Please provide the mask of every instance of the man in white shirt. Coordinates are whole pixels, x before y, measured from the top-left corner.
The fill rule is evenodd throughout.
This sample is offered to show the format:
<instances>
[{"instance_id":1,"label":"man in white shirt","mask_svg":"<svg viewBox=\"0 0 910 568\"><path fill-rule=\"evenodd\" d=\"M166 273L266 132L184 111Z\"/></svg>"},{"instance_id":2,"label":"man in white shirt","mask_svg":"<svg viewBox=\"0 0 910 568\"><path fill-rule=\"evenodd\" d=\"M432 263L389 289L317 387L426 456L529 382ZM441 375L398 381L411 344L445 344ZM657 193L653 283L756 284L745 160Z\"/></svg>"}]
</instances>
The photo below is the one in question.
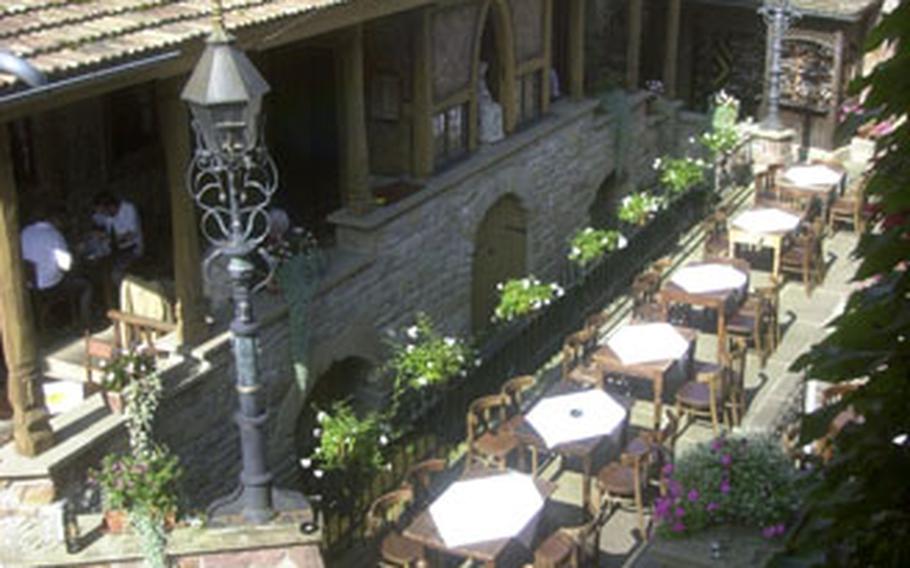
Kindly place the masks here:
<instances>
[{"instance_id":1,"label":"man in white shirt","mask_svg":"<svg viewBox=\"0 0 910 568\"><path fill-rule=\"evenodd\" d=\"M43 211L35 215L35 221L24 228L21 232L22 258L30 264L34 271L34 278L31 284L41 294L72 294L78 296L81 322L84 327L89 326L92 294L91 285L89 281L72 273L73 257L62 234L58 228L62 215L58 212L47 213Z\"/></svg>"},{"instance_id":2,"label":"man in white shirt","mask_svg":"<svg viewBox=\"0 0 910 568\"><path fill-rule=\"evenodd\" d=\"M94 224L113 237L112 248L114 255L112 271L112 279L118 288L129 265L135 260L141 257L144 249L144 245L140 220L136 207L130 202L116 197L108 192L102 192L94 198L94 213L92 217Z\"/></svg>"}]
</instances>

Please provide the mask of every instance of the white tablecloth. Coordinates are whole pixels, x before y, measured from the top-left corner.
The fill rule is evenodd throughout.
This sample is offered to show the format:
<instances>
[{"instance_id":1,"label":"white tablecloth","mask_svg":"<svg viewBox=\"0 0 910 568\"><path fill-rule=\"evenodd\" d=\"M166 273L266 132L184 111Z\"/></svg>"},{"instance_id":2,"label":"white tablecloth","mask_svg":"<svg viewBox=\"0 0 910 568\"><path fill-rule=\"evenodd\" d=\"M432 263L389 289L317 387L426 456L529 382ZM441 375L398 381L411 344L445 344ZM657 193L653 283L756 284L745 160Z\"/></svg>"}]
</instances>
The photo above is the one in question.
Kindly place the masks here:
<instances>
[{"instance_id":1,"label":"white tablecloth","mask_svg":"<svg viewBox=\"0 0 910 568\"><path fill-rule=\"evenodd\" d=\"M731 223L735 226L751 233L771 233L791 231L797 227L800 221L798 216L788 212L773 208L749 209L732 219Z\"/></svg>"},{"instance_id":2,"label":"white tablecloth","mask_svg":"<svg viewBox=\"0 0 910 568\"><path fill-rule=\"evenodd\" d=\"M687 292L695 294L728 290L734 290L744 287L747 281L747 275L734 267L726 264L705 264L694 266L687 266L680 269L671 276L671 281Z\"/></svg>"},{"instance_id":3,"label":"white tablecloth","mask_svg":"<svg viewBox=\"0 0 910 568\"><path fill-rule=\"evenodd\" d=\"M586 391L549 397L538 402L528 413L526 417L528 421L543 439L549 449L561 444L606 435L615 436L617 444L622 430L621 426L627 413L623 406L604 391L596 389Z\"/></svg>"},{"instance_id":4,"label":"white tablecloth","mask_svg":"<svg viewBox=\"0 0 910 568\"><path fill-rule=\"evenodd\" d=\"M624 326L611 336L607 343L624 364L634 364L675 359L682 357L689 347L688 341L674 329L672 325L665 323L648 323Z\"/></svg>"},{"instance_id":5,"label":"white tablecloth","mask_svg":"<svg viewBox=\"0 0 910 568\"><path fill-rule=\"evenodd\" d=\"M543 507L544 501L531 476L510 471L495 476L459 481L452 485L428 508L439 533L448 548L517 536Z\"/></svg>"},{"instance_id":6,"label":"white tablecloth","mask_svg":"<svg viewBox=\"0 0 910 568\"><path fill-rule=\"evenodd\" d=\"M783 174L784 180L807 189L814 189L825 190L828 186L841 183L844 174L822 164L817 164L813 165L803 165L790 167Z\"/></svg>"}]
</instances>

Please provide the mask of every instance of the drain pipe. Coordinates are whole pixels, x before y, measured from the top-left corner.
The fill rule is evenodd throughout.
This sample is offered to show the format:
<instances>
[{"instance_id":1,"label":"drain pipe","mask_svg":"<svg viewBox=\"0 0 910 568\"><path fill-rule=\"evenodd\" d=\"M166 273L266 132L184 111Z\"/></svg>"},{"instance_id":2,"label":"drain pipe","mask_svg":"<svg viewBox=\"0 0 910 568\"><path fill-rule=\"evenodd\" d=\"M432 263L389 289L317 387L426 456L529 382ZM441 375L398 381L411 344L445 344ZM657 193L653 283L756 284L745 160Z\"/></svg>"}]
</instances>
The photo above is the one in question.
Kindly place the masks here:
<instances>
[{"instance_id":1,"label":"drain pipe","mask_svg":"<svg viewBox=\"0 0 910 568\"><path fill-rule=\"evenodd\" d=\"M0 50L0 73L8 73L14 75L25 83L30 87L38 87L46 84L47 80L44 74L26 60L6 50Z\"/></svg>"}]
</instances>

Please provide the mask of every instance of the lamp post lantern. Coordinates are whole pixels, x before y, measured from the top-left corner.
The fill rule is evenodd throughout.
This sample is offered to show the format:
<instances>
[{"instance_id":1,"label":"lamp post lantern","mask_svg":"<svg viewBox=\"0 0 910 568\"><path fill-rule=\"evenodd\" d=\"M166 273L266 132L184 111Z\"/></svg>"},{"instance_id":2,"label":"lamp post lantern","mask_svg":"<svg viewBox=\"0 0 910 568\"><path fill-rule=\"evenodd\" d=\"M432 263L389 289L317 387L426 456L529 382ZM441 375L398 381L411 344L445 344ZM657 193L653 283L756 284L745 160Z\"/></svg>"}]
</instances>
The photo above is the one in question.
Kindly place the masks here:
<instances>
[{"instance_id":1,"label":"lamp post lantern","mask_svg":"<svg viewBox=\"0 0 910 568\"><path fill-rule=\"evenodd\" d=\"M763 125L766 129L779 130L782 126L779 113L782 69L781 63L782 41L787 31L795 20L801 17L800 13L792 7L789 0L766 0L764 5L758 11L768 28L767 39L770 56L767 73L768 80L766 114Z\"/></svg>"},{"instance_id":2,"label":"lamp post lantern","mask_svg":"<svg viewBox=\"0 0 910 568\"><path fill-rule=\"evenodd\" d=\"M206 276L214 261L225 257L232 290L234 311L231 327L239 410L234 416L240 431L242 466L239 485L231 495L214 502L208 515L215 521L265 523L284 511L308 517L312 512L305 498L296 492L274 489L266 458L266 422L268 416L258 375L257 350L258 325L254 316L251 295L263 282L254 282L254 270L250 259L267 236L269 228L268 205L277 185L277 170L262 141L261 100L270 88L244 53L236 47L220 20L220 8L216 6L216 23L204 51L180 97L189 104L197 145L187 176L188 189L201 211L200 223L203 234L213 247L205 260Z\"/></svg>"}]
</instances>

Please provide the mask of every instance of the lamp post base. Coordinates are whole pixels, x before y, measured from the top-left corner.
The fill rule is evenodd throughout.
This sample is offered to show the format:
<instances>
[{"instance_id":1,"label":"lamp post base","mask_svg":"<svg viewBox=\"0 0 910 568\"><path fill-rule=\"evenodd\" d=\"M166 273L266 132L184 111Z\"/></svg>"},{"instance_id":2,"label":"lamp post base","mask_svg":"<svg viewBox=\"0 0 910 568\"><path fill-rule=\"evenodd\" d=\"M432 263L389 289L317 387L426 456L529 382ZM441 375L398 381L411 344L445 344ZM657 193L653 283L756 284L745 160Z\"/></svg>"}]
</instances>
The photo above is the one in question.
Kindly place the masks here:
<instances>
[{"instance_id":1,"label":"lamp post base","mask_svg":"<svg viewBox=\"0 0 910 568\"><path fill-rule=\"evenodd\" d=\"M230 494L214 502L207 512L208 525L214 527L271 524L285 524L296 523L302 526L312 526L315 522L316 517L313 509L308 500L299 492L287 489L271 488L271 510L251 511L246 508L247 502L244 491L244 486L240 485Z\"/></svg>"}]
</instances>

